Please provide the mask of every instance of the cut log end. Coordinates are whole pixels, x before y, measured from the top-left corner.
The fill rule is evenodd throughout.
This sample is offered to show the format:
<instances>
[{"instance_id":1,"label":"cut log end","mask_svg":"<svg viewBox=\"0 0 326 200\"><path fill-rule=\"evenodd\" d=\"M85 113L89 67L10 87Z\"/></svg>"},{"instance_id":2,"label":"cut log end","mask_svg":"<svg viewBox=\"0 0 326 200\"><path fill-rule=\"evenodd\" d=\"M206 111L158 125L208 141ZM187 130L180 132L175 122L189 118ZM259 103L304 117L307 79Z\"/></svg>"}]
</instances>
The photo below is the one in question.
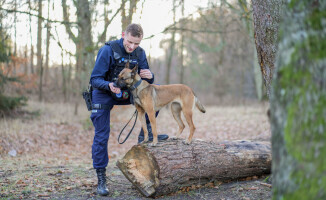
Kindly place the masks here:
<instances>
[{"instance_id":1,"label":"cut log end","mask_svg":"<svg viewBox=\"0 0 326 200\"><path fill-rule=\"evenodd\" d=\"M145 146L140 145L132 146L132 149L127 152L123 159L119 160L117 163L118 168L122 171L125 176L144 196L148 197L155 193L155 188L159 185L159 181L158 177L159 173L159 168L155 159L151 153L147 150Z\"/></svg>"}]
</instances>

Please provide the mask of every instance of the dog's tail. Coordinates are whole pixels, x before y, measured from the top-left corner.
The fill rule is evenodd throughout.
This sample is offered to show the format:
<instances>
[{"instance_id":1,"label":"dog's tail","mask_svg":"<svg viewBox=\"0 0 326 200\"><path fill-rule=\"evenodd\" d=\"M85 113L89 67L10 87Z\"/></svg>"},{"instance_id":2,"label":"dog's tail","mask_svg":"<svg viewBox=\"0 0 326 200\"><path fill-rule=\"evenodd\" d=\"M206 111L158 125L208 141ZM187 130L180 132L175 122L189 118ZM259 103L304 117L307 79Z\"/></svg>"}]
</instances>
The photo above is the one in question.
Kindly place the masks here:
<instances>
[{"instance_id":1,"label":"dog's tail","mask_svg":"<svg viewBox=\"0 0 326 200\"><path fill-rule=\"evenodd\" d=\"M207 112L206 111L204 107L196 96L195 97L195 103L197 108L203 113Z\"/></svg>"}]
</instances>

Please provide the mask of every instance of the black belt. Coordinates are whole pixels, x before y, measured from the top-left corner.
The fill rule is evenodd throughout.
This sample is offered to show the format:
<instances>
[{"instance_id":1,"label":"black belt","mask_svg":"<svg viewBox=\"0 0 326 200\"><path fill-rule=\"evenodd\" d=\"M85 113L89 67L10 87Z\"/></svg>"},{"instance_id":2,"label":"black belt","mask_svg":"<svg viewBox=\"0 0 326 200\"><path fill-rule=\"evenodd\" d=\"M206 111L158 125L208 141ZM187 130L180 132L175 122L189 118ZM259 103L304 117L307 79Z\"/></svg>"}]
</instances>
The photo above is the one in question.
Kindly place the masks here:
<instances>
[{"instance_id":1,"label":"black belt","mask_svg":"<svg viewBox=\"0 0 326 200\"><path fill-rule=\"evenodd\" d=\"M98 104L92 104L92 109L102 109L107 110L112 108L112 105Z\"/></svg>"}]
</instances>

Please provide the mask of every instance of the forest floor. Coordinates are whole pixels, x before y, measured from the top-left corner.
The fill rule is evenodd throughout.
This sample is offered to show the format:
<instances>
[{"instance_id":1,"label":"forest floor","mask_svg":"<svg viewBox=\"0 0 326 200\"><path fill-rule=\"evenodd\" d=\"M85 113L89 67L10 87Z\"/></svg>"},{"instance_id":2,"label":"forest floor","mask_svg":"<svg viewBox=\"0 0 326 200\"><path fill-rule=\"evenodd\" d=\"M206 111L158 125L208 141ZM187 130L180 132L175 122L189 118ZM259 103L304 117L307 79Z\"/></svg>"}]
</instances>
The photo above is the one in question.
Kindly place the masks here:
<instances>
[{"instance_id":1,"label":"forest floor","mask_svg":"<svg viewBox=\"0 0 326 200\"><path fill-rule=\"evenodd\" d=\"M0 199L146 199L137 191L116 166L116 161L124 155L131 147L137 143L137 137L140 126L140 122L136 124L135 130L125 144L118 144L117 139L120 131L134 113L134 106L120 106L113 109L111 115L111 133L108 146L110 160L107 173L110 195L106 197L96 195L97 180L95 171L92 167L91 149L94 132L89 116L89 112L85 109L84 104L79 104L78 115L74 115L74 105L70 104L51 103L39 103L31 100L23 111L16 112L0 120ZM194 138L209 141L219 142L227 140L239 140L270 141L271 136L269 123L266 113L268 104L264 103L243 106L206 106L207 113L203 114L196 110L194 114L194 122L197 128ZM196 186L185 188L176 193L167 196L157 197L156 199L219 199L223 200L236 199L271 199L271 186L267 175L262 177L249 177L245 180L240 180L235 182L212 184L204 186ZM177 125L168 109L163 108L158 117L158 132L173 135L177 129ZM181 136L185 139L189 129L186 128Z\"/></svg>"}]
</instances>

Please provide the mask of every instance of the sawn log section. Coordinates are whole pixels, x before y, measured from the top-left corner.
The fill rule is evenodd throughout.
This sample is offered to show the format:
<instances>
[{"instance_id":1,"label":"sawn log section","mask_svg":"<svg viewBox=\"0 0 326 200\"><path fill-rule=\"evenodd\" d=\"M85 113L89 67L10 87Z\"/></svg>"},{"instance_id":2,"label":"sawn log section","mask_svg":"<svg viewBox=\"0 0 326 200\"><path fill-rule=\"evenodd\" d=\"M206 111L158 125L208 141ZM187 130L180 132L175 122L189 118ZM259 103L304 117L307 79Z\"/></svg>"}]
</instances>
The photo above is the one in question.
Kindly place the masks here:
<instances>
[{"instance_id":1,"label":"sawn log section","mask_svg":"<svg viewBox=\"0 0 326 200\"><path fill-rule=\"evenodd\" d=\"M178 190L182 187L201 184L216 181L225 181L234 180L246 177L257 176L270 173L271 169L271 147L270 142L231 141L217 143L195 140L189 145L185 145L181 139L175 140L170 139L164 142L159 142L154 148L146 144L133 146L122 159L117 162L117 165L129 181L131 181L144 196L158 196L174 192Z\"/></svg>"}]
</instances>

